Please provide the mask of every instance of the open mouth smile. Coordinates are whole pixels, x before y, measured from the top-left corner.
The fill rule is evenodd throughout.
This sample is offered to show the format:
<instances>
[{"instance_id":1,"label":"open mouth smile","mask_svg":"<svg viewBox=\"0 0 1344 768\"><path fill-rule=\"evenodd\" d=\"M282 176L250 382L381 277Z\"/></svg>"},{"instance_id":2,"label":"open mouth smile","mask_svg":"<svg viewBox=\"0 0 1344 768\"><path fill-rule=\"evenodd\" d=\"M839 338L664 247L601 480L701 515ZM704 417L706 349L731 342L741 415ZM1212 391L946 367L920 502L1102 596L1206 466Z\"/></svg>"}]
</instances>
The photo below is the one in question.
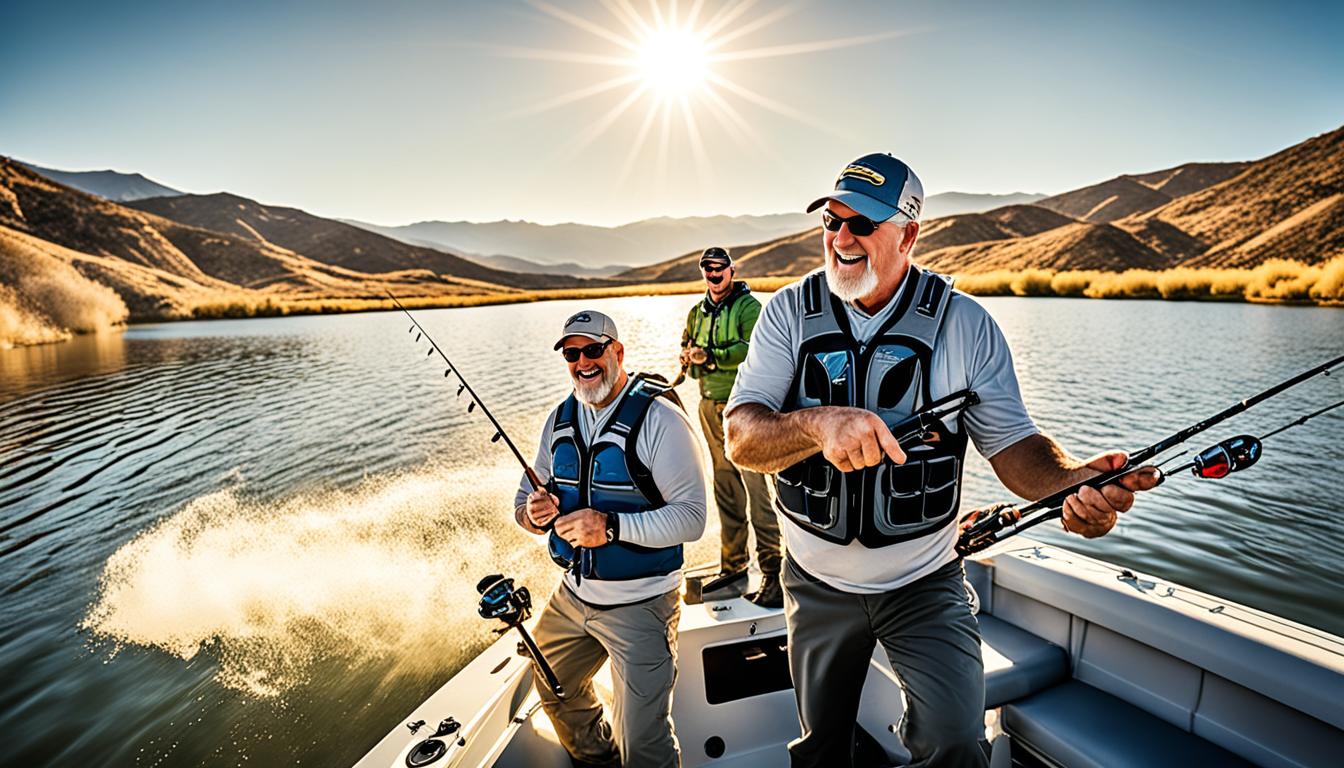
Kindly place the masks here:
<instances>
[{"instance_id":1,"label":"open mouth smile","mask_svg":"<svg viewBox=\"0 0 1344 768\"><path fill-rule=\"evenodd\" d=\"M835 258L840 264L848 266L860 263L867 258L867 254L859 254L847 256L838 251L834 251Z\"/></svg>"},{"instance_id":2,"label":"open mouth smile","mask_svg":"<svg viewBox=\"0 0 1344 768\"><path fill-rule=\"evenodd\" d=\"M581 379L588 381L595 380L601 376L602 370L599 368L594 368L586 371L576 371L575 375Z\"/></svg>"}]
</instances>

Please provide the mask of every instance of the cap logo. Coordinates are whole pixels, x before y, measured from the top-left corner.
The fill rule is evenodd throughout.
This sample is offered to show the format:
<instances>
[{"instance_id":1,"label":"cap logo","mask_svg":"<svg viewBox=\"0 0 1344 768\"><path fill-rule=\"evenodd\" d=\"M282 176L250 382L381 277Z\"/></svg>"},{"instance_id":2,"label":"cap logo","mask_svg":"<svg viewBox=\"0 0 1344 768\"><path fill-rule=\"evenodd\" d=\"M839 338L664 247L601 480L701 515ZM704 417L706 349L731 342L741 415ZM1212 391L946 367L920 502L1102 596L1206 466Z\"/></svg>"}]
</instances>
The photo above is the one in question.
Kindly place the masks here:
<instances>
[{"instance_id":1,"label":"cap logo","mask_svg":"<svg viewBox=\"0 0 1344 768\"><path fill-rule=\"evenodd\" d=\"M912 218L918 219L922 208L922 203L919 197L915 196L910 196L902 203L905 207L905 213Z\"/></svg>"},{"instance_id":2,"label":"cap logo","mask_svg":"<svg viewBox=\"0 0 1344 768\"><path fill-rule=\"evenodd\" d=\"M881 174L867 167L855 164L852 164L844 169L836 183L845 178L854 178L869 182L875 186L882 186L885 182L885 177Z\"/></svg>"},{"instance_id":3,"label":"cap logo","mask_svg":"<svg viewBox=\"0 0 1344 768\"><path fill-rule=\"evenodd\" d=\"M581 312L572 316L566 321L565 326L567 328L577 323L586 323L591 322L591 316L586 312Z\"/></svg>"}]
</instances>

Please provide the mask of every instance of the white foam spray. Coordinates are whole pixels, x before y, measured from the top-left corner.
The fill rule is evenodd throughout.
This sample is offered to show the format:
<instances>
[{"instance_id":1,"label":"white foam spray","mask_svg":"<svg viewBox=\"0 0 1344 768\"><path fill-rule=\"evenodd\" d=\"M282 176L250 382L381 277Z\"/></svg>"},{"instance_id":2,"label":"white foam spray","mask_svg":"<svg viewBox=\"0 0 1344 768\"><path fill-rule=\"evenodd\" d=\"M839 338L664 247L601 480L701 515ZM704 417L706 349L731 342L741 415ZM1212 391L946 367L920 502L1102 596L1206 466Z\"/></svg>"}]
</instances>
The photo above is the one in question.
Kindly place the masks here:
<instances>
[{"instance_id":1,"label":"white foam spray","mask_svg":"<svg viewBox=\"0 0 1344 768\"><path fill-rule=\"evenodd\" d=\"M422 470L366 480L353 489L297 494L274 504L247 499L238 489L218 491L196 499L120 548L107 562L97 597L81 627L118 649L129 645L153 648L190 660L205 649L218 661L218 682L256 696L277 696L304 682L318 663L344 658L352 668L376 659L393 674L457 667L480 648L486 625L475 613L477 579L489 572L504 572L529 585L539 608L558 579L541 546L511 523L512 494L519 472L503 464L491 469Z\"/></svg>"}]
</instances>

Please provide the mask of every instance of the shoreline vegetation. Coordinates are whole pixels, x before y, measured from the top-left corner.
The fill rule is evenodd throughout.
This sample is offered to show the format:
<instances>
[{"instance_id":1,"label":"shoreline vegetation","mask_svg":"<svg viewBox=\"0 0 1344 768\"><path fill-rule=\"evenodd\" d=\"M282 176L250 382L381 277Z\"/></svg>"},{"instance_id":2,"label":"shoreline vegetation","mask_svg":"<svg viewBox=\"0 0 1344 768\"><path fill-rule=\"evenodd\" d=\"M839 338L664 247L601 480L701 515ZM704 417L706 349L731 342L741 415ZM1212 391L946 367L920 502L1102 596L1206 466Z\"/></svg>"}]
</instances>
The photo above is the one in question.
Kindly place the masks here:
<instances>
[{"instance_id":1,"label":"shoreline vegetation","mask_svg":"<svg viewBox=\"0 0 1344 768\"><path fill-rule=\"evenodd\" d=\"M1239 301L1257 303L1344 306L1344 255L1315 266L1276 258L1250 269L1195 268L1181 267L1165 270L1130 269L1122 272L1082 271L1058 271L1043 269L1005 270L957 275L956 288L975 296L1062 297L1108 299L1153 299L1195 301ZM123 307L117 307L99 290L95 322L70 322L71 303L60 300L53 305L67 307L62 318L43 318L23 300L29 291L0 290L0 349L63 341L77 334L123 328L127 318ZM316 298L286 299L235 295L196 301L187 312L173 317L133 319L132 323L309 315L392 310L391 300L376 298ZM703 282L691 281L584 288L521 290L461 295L398 296L407 308L455 308L555 300L649 296L702 293ZM798 280L800 276L773 276L747 279L754 291L773 291ZM61 292L48 282L39 293ZM76 286L84 292L97 284ZM85 303L72 296L75 305Z\"/></svg>"}]
</instances>

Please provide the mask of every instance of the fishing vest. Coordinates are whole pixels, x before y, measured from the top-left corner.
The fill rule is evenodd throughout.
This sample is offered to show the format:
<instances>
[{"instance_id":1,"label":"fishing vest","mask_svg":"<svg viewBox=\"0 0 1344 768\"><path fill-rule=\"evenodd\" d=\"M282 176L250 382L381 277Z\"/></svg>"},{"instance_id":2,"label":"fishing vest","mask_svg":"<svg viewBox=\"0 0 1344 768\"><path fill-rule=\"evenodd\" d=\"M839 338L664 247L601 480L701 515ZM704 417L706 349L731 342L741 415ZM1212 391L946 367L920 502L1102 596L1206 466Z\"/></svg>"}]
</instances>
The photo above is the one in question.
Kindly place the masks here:
<instances>
[{"instance_id":1,"label":"fishing vest","mask_svg":"<svg viewBox=\"0 0 1344 768\"><path fill-rule=\"evenodd\" d=\"M861 345L852 334L843 303L829 291L824 270L812 274L802 283L802 336L791 389L782 411L822 406L855 406L877 413L889 427L932 403L929 382L935 341L952 294L950 278L912 267L892 313L869 342ZM875 548L932 534L956 519L967 436L959 421L957 433L940 424L923 443L906 449L907 462L897 466L885 457L881 464L845 474L818 453L779 472L775 479L778 501L788 518L809 533L841 545L857 539L864 547Z\"/></svg>"},{"instance_id":2,"label":"fishing vest","mask_svg":"<svg viewBox=\"0 0 1344 768\"><path fill-rule=\"evenodd\" d=\"M656 398L671 391L668 385L649 378L647 374L637 374L622 396L616 411L585 444L578 423L580 405L572 393L556 410L553 417L551 445L553 491L558 498L560 515L584 508L623 514L638 514L665 504L649 470L637 457L636 440L649 409ZM617 541L584 551L592 569L582 577L603 580L623 580L665 575L681 569L683 562L682 545L653 548ZM573 547L552 530L547 541L551 551L573 559ZM670 398L679 406L679 401L672 392Z\"/></svg>"}]
</instances>

